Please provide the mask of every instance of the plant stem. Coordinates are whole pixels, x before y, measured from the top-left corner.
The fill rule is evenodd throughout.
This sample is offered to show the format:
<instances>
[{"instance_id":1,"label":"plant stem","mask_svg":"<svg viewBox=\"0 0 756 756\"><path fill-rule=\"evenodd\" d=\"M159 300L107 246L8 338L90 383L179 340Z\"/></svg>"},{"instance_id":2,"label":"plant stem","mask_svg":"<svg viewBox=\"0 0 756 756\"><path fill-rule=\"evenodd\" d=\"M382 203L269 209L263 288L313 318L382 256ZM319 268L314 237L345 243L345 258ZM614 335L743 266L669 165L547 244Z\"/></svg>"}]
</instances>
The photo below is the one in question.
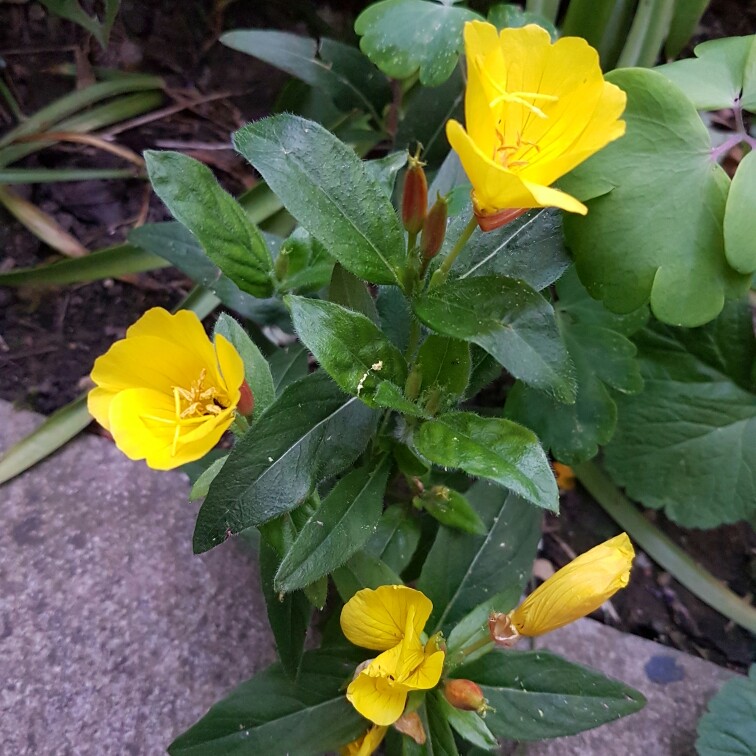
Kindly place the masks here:
<instances>
[{"instance_id":1,"label":"plant stem","mask_svg":"<svg viewBox=\"0 0 756 756\"><path fill-rule=\"evenodd\" d=\"M726 586L693 560L690 556L643 516L641 512L620 491L601 468L595 462L586 462L574 469L577 478L612 518L631 535L649 556L701 600L731 620L752 633L756 633L756 610L746 601L730 590Z\"/></svg>"},{"instance_id":2,"label":"plant stem","mask_svg":"<svg viewBox=\"0 0 756 756\"><path fill-rule=\"evenodd\" d=\"M444 283L453 264L457 257L468 241L477 227L477 218L473 215L452 249L447 255L439 267L432 276L429 288L432 289L437 287Z\"/></svg>"}]
</instances>

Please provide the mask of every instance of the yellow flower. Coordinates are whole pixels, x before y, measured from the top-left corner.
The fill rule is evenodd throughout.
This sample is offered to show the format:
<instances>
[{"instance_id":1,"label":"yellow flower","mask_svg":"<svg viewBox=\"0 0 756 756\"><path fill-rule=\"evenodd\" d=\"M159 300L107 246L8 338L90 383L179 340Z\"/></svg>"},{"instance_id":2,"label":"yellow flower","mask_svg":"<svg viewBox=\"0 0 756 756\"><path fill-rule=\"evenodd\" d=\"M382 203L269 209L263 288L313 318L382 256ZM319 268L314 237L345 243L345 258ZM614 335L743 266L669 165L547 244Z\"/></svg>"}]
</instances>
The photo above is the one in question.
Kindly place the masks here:
<instances>
[{"instance_id":1,"label":"yellow flower","mask_svg":"<svg viewBox=\"0 0 756 756\"><path fill-rule=\"evenodd\" d=\"M439 649L434 638L424 645L420 636L432 609L432 603L419 591L403 586L382 586L376 590L362 589L345 605L341 615L341 626L346 637L356 645L384 652L360 668L347 690L347 698L359 713L378 725L387 726L399 719L405 708L408 693L413 690L425 690L435 687L440 678L444 661L444 651Z\"/></svg>"},{"instance_id":2,"label":"yellow flower","mask_svg":"<svg viewBox=\"0 0 756 756\"><path fill-rule=\"evenodd\" d=\"M559 628L594 611L617 591L627 585L634 556L634 549L626 533L622 533L579 556L549 578L531 594L510 615L512 624L521 636L538 636Z\"/></svg>"},{"instance_id":3,"label":"yellow flower","mask_svg":"<svg viewBox=\"0 0 756 756\"><path fill-rule=\"evenodd\" d=\"M468 74L465 102L466 131L456 120L449 120L446 130L450 144L457 153L472 184L475 211L483 231L495 228L528 208L552 206L585 215L587 208L572 196L551 187L552 183L625 132L625 123L619 119L625 107L627 97L621 89L604 81L596 51L581 38L565 37L552 44L548 32L535 25L504 29L499 34L492 24L472 20L465 25L464 34Z\"/></svg>"},{"instance_id":4,"label":"yellow flower","mask_svg":"<svg viewBox=\"0 0 756 756\"><path fill-rule=\"evenodd\" d=\"M151 468L167 470L200 458L214 447L233 420L244 377L243 362L235 349L224 337L217 335L214 343L210 341L196 315L188 310L172 314L161 308L152 308L128 329L125 338L113 344L107 352L96 360L91 375L96 387L88 394L88 409L95 419L111 433L118 448L131 459L144 459Z\"/></svg>"},{"instance_id":5,"label":"yellow flower","mask_svg":"<svg viewBox=\"0 0 756 756\"><path fill-rule=\"evenodd\" d=\"M388 728L383 726L375 726L370 729L361 737L343 747L340 751L341 756L370 756L378 747L384 738Z\"/></svg>"}]
</instances>

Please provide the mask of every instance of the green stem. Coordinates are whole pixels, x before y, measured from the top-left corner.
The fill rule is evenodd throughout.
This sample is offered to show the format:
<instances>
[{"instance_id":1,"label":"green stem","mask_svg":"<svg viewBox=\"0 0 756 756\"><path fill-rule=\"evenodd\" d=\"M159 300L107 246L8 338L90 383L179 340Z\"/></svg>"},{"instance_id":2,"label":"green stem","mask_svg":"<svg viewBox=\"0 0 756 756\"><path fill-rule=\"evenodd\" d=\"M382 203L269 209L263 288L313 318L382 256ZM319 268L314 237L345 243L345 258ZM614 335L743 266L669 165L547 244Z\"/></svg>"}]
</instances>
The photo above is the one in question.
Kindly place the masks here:
<instances>
[{"instance_id":1,"label":"green stem","mask_svg":"<svg viewBox=\"0 0 756 756\"><path fill-rule=\"evenodd\" d=\"M756 610L746 601L730 590L726 586L693 560L690 556L643 516L641 512L616 487L605 472L595 462L587 462L575 468L576 477L613 519L630 534L649 556L701 600L731 620L752 633L756 633Z\"/></svg>"},{"instance_id":2,"label":"green stem","mask_svg":"<svg viewBox=\"0 0 756 756\"><path fill-rule=\"evenodd\" d=\"M457 257L468 241L477 227L477 218L473 215L452 249L447 255L439 267L432 276L429 288L432 289L437 287L444 283L453 264Z\"/></svg>"}]
</instances>

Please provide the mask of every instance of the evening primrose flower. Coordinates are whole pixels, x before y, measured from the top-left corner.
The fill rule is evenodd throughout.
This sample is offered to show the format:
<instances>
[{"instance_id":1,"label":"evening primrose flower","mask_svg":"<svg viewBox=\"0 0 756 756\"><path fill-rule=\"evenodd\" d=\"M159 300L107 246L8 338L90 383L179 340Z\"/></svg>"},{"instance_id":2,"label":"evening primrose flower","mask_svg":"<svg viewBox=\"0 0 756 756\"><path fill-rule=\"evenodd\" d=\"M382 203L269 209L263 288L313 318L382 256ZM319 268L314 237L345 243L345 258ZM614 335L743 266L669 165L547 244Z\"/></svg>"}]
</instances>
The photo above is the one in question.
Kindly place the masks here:
<instances>
[{"instance_id":1,"label":"evening primrose flower","mask_svg":"<svg viewBox=\"0 0 756 756\"><path fill-rule=\"evenodd\" d=\"M474 210L482 231L490 230L509 221L529 208L554 206L570 212L586 214L587 208L575 198L550 186L559 178L625 132L625 123L619 119L626 105L626 94L603 79L597 52L581 38L563 37L552 44L548 32L536 25L504 29L499 33L493 24L472 20L465 25L464 36L468 75L465 103L466 131L456 120L449 120L446 129L448 140L458 155L472 185Z\"/></svg>"},{"instance_id":2,"label":"evening primrose flower","mask_svg":"<svg viewBox=\"0 0 756 756\"><path fill-rule=\"evenodd\" d=\"M340 756L370 756L378 747L384 738L388 728L384 726L374 726L363 735L340 749Z\"/></svg>"},{"instance_id":3,"label":"evening primrose flower","mask_svg":"<svg viewBox=\"0 0 756 756\"><path fill-rule=\"evenodd\" d=\"M434 638L424 644L420 636L432 610L432 602L419 591L403 586L390 585L358 591L342 610L341 626L346 638L356 645L384 652L360 667L347 690L347 697L358 712L377 725L386 726L395 722L403 713L409 691L430 689L436 686L441 676L445 655Z\"/></svg>"},{"instance_id":4,"label":"evening primrose flower","mask_svg":"<svg viewBox=\"0 0 756 756\"><path fill-rule=\"evenodd\" d=\"M233 421L244 381L244 365L236 349L222 335L216 335L214 344L207 336L197 316L192 312L183 310L173 315L162 308L152 308L127 330L125 338L113 344L107 352L96 360L90 377L96 385L88 394L88 409L97 421L111 433L118 448L131 459L144 459L149 467L164 470L174 468L200 458L213 448Z\"/></svg>"},{"instance_id":5,"label":"evening primrose flower","mask_svg":"<svg viewBox=\"0 0 756 756\"><path fill-rule=\"evenodd\" d=\"M620 589L627 586L634 554L634 549L626 533L622 533L579 556L549 578L532 593L509 615L492 615L489 624L493 639L503 645L508 645L520 635L532 637L550 632L593 612ZM511 631L511 636L506 638L507 631Z\"/></svg>"}]
</instances>

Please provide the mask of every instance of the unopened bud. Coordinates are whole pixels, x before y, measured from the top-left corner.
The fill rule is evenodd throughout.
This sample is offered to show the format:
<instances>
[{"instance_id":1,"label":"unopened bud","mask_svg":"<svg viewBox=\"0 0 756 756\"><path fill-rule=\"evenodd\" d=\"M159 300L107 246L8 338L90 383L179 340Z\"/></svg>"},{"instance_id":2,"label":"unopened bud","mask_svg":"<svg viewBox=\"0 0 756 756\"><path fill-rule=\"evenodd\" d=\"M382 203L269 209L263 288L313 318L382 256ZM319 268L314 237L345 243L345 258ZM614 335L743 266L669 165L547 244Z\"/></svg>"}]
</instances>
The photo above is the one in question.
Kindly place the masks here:
<instances>
[{"instance_id":1,"label":"unopened bud","mask_svg":"<svg viewBox=\"0 0 756 756\"><path fill-rule=\"evenodd\" d=\"M527 208L506 208L491 214L475 213L478 224L482 232L488 232L501 227L511 222L527 212Z\"/></svg>"},{"instance_id":2,"label":"unopened bud","mask_svg":"<svg viewBox=\"0 0 756 756\"><path fill-rule=\"evenodd\" d=\"M420 244L420 248L423 259L427 261L436 256L441 249L446 233L448 213L448 204L447 199L439 194L434 204L429 211L422 228L422 232Z\"/></svg>"},{"instance_id":3,"label":"unopened bud","mask_svg":"<svg viewBox=\"0 0 756 756\"><path fill-rule=\"evenodd\" d=\"M429 393L425 405L425 411L431 416L435 416L441 408L442 394L438 387L434 387Z\"/></svg>"},{"instance_id":4,"label":"unopened bud","mask_svg":"<svg viewBox=\"0 0 756 756\"><path fill-rule=\"evenodd\" d=\"M409 158L409 166L404 179L402 202L402 222L405 229L412 234L418 234L423 227L423 222L426 216L428 197L428 187L423 165L419 158L419 148L417 154Z\"/></svg>"},{"instance_id":5,"label":"unopened bud","mask_svg":"<svg viewBox=\"0 0 756 756\"><path fill-rule=\"evenodd\" d=\"M405 390L404 392L407 399L413 401L418 397L422 382L422 374L417 366L413 366L405 383Z\"/></svg>"},{"instance_id":6,"label":"unopened bud","mask_svg":"<svg viewBox=\"0 0 756 756\"><path fill-rule=\"evenodd\" d=\"M492 612L489 618L489 633L492 641L498 646L508 648L513 647L518 642L520 635L517 629L513 624L510 615L499 612Z\"/></svg>"},{"instance_id":7,"label":"unopened bud","mask_svg":"<svg viewBox=\"0 0 756 756\"><path fill-rule=\"evenodd\" d=\"M424 653L427 655L440 651L446 652L447 648L446 642L444 638L443 633L439 631L432 636L430 638L424 646Z\"/></svg>"},{"instance_id":8,"label":"unopened bud","mask_svg":"<svg viewBox=\"0 0 756 756\"><path fill-rule=\"evenodd\" d=\"M244 380L240 387L240 398L237 404L237 411L244 416L250 416L254 409L254 397L246 380Z\"/></svg>"},{"instance_id":9,"label":"unopened bud","mask_svg":"<svg viewBox=\"0 0 756 756\"><path fill-rule=\"evenodd\" d=\"M482 716L486 712L491 710L487 702L479 685L472 681L467 679L453 679L447 681L444 686L444 694L448 702L455 708L468 711L475 711Z\"/></svg>"},{"instance_id":10,"label":"unopened bud","mask_svg":"<svg viewBox=\"0 0 756 756\"><path fill-rule=\"evenodd\" d=\"M413 739L419 745L424 745L426 741L426 735L421 718L416 711L403 714L399 719L395 721L393 726L401 733Z\"/></svg>"}]
</instances>

